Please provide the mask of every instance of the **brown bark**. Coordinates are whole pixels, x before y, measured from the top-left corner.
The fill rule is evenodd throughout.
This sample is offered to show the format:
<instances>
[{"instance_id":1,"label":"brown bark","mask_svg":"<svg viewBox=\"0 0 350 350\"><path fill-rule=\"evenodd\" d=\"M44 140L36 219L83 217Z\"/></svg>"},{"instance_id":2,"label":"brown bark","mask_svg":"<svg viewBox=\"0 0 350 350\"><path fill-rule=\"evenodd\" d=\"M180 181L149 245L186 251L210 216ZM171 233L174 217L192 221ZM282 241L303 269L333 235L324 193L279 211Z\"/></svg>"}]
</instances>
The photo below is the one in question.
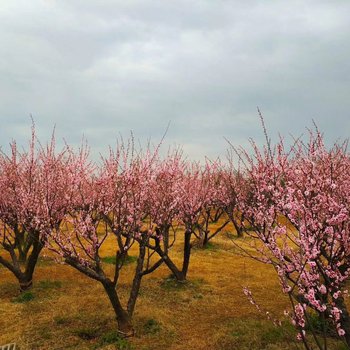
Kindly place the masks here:
<instances>
[{"instance_id":1,"label":"brown bark","mask_svg":"<svg viewBox=\"0 0 350 350\"><path fill-rule=\"evenodd\" d=\"M34 271L38 261L38 259L43 248L43 244L38 240L36 241L34 241L34 242L31 253L27 259L26 264L24 275L25 275L24 282L25 283L20 283L21 292L22 290L26 290L30 288L31 288Z\"/></svg>"},{"instance_id":2,"label":"brown bark","mask_svg":"<svg viewBox=\"0 0 350 350\"><path fill-rule=\"evenodd\" d=\"M33 276L38 259L43 248L43 244L39 239L39 232L32 237L30 245L31 249L29 256L27 255L29 250L27 248L25 254L22 249L18 249L18 258L13 247L6 249L9 251L12 261L5 260L4 258L0 257L0 263L12 272L18 280L21 293L31 288L33 283ZM24 270L22 269L24 264Z\"/></svg>"},{"instance_id":3,"label":"brown bark","mask_svg":"<svg viewBox=\"0 0 350 350\"><path fill-rule=\"evenodd\" d=\"M107 277L102 283L111 303L115 313L118 325L118 332L122 335L126 337L132 336L134 335L134 331L133 327L131 323L131 318L127 311L123 308L121 304L117 293L115 288L115 284L110 280Z\"/></svg>"},{"instance_id":4,"label":"brown bark","mask_svg":"<svg viewBox=\"0 0 350 350\"><path fill-rule=\"evenodd\" d=\"M139 256L137 262L135 273L132 285L128 302L127 309L129 316L132 317L139 292L143 275L143 268L146 251L145 242L148 236L144 235L143 240L139 246Z\"/></svg>"},{"instance_id":5,"label":"brown bark","mask_svg":"<svg viewBox=\"0 0 350 350\"><path fill-rule=\"evenodd\" d=\"M192 231L188 230L185 231L184 249L183 258L182 269L180 270L171 259L161 248L158 242L157 243L155 248L153 248L162 259L167 266L170 270L177 281L182 282L186 281L186 278L188 270L190 260L191 248L191 241Z\"/></svg>"},{"instance_id":6,"label":"brown bark","mask_svg":"<svg viewBox=\"0 0 350 350\"><path fill-rule=\"evenodd\" d=\"M156 251L173 274L176 279L176 280L181 282L186 280L186 277L181 270L179 270L175 264L170 258L169 256L162 251L160 247L158 247L157 246Z\"/></svg>"},{"instance_id":7,"label":"brown bark","mask_svg":"<svg viewBox=\"0 0 350 350\"><path fill-rule=\"evenodd\" d=\"M33 282L32 277L31 275L27 275L23 274L23 276L18 279L20 287L20 292L24 292L32 288Z\"/></svg>"},{"instance_id":8,"label":"brown bark","mask_svg":"<svg viewBox=\"0 0 350 350\"><path fill-rule=\"evenodd\" d=\"M184 250L184 255L183 260L182 273L184 277L185 280L187 275L190 260L191 248L191 239L192 231L188 230L185 231Z\"/></svg>"}]
</instances>

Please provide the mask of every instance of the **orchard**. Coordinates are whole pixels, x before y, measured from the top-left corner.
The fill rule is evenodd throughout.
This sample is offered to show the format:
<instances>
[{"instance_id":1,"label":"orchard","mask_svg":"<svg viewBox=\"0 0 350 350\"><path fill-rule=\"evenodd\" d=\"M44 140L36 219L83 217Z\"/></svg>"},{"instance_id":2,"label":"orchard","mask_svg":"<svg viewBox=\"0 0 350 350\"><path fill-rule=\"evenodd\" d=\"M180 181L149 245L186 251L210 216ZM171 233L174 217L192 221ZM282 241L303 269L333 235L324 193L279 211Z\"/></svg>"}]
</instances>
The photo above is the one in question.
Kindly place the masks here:
<instances>
[{"instance_id":1,"label":"orchard","mask_svg":"<svg viewBox=\"0 0 350 350\"><path fill-rule=\"evenodd\" d=\"M8 153L0 153L0 290L5 291L9 281L17 286L1 294L2 300L23 300L41 286L35 275L42 261L50 260L53 274L68 267L78 281L82 274L85 282L97 284L98 299L109 304L116 321L111 327L116 331L115 346L120 348L140 338L138 308L142 306L151 283L155 294L146 300L151 305L162 287L155 281L161 270L168 277L165 282L184 290L196 284L191 275L193 254L210 250L220 238L225 241L216 273L224 269L232 270L232 276L247 274L233 261L254 261L270 266L280 284L279 292L285 301L284 315L274 316L254 298L260 286L249 287L255 281L245 278L239 282L233 276L230 283L241 291L233 298L220 300L223 308L240 300L253 303L250 313L255 311L276 329L293 328L293 348L318 349L350 349L350 320L347 288L350 270L350 159L346 141L326 148L323 136L316 128L309 132L308 139L296 139L290 146L282 139L274 145L267 136L265 147L260 148L252 141L252 150L229 148L230 157L200 162L189 161L180 149L170 150L164 157L160 151L161 145L141 149L135 146L133 139L119 143L97 162L92 161L85 143L77 151L67 144L57 151L55 135L46 146L38 141L34 126L28 147L21 150L14 141ZM81 292L80 296L99 318L99 305L92 305L90 296ZM21 310L23 319L36 323L36 312ZM5 330L3 341L21 343ZM98 348L98 341L85 336L92 341L88 346L75 348ZM217 349L230 349L221 340L217 340ZM76 282L73 277L66 289L68 295ZM266 299L275 298L269 290L264 290ZM179 349L189 347L178 338ZM191 320L191 314L183 310L183 317ZM43 345L36 347L27 348L43 349L54 347ZM205 267L208 256L203 255L201 262ZM164 311L171 319L172 307ZM154 349L159 347L154 339ZM57 298L53 292L50 298ZM207 303L211 302L209 292Z\"/></svg>"}]
</instances>

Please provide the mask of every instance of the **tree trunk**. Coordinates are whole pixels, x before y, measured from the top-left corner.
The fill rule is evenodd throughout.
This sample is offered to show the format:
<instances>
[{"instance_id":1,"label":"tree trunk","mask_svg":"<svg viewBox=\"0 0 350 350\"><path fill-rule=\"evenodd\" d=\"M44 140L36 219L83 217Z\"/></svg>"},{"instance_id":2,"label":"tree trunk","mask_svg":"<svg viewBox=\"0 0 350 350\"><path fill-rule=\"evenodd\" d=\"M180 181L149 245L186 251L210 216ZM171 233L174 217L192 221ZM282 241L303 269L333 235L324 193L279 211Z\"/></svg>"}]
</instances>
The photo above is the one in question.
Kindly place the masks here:
<instances>
[{"instance_id":1,"label":"tree trunk","mask_svg":"<svg viewBox=\"0 0 350 350\"><path fill-rule=\"evenodd\" d=\"M19 263L23 265L25 264L27 258L27 254L21 249L21 251L19 248L18 252L19 250L18 259Z\"/></svg>"},{"instance_id":2,"label":"tree trunk","mask_svg":"<svg viewBox=\"0 0 350 350\"><path fill-rule=\"evenodd\" d=\"M167 255L168 254L169 246L169 235L170 225L164 225L163 229L162 227L163 237L163 241L164 251Z\"/></svg>"},{"instance_id":3,"label":"tree trunk","mask_svg":"<svg viewBox=\"0 0 350 350\"><path fill-rule=\"evenodd\" d=\"M130 317L127 311L124 310L121 304L115 288L115 284L109 279L105 279L102 283L105 290L114 309L118 325L118 330L123 336L128 337L134 335L134 330L131 323Z\"/></svg>"},{"instance_id":4,"label":"tree trunk","mask_svg":"<svg viewBox=\"0 0 350 350\"><path fill-rule=\"evenodd\" d=\"M184 278L182 271L180 271L165 251L163 251L159 243L157 240L155 248L153 248L157 254L161 257L162 261L166 264L169 269L173 274L177 281L183 281L185 280L185 276ZM167 252L168 251L168 247L166 247ZM157 262L156 265L159 265Z\"/></svg>"},{"instance_id":5,"label":"tree trunk","mask_svg":"<svg viewBox=\"0 0 350 350\"><path fill-rule=\"evenodd\" d=\"M206 231L204 237L203 241L202 242L202 247L205 248L206 248L209 242L209 231Z\"/></svg>"},{"instance_id":6,"label":"tree trunk","mask_svg":"<svg viewBox=\"0 0 350 350\"><path fill-rule=\"evenodd\" d=\"M32 286L33 281L32 283L33 276L38 259L43 248L43 244L38 240L34 241L33 245L32 250L28 258L27 258L25 270L23 276L23 281L19 281L20 283L20 290L23 291L30 289Z\"/></svg>"},{"instance_id":7,"label":"tree trunk","mask_svg":"<svg viewBox=\"0 0 350 350\"><path fill-rule=\"evenodd\" d=\"M202 230L198 238L194 243L195 246L201 249L203 249L207 247L209 240L209 235L210 231L204 230Z\"/></svg>"},{"instance_id":8,"label":"tree trunk","mask_svg":"<svg viewBox=\"0 0 350 350\"><path fill-rule=\"evenodd\" d=\"M11 263L0 256L0 263L4 266L10 271L11 271L18 281L20 286L20 291L22 292L31 288L32 284L32 275L24 274L26 273L22 272L19 265L14 263L12 265Z\"/></svg>"},{"instance_id":9,"label":"tree trunk","mask_svg":"<svg viewBox=\"0 0 350 350\"><path fill-rule=\"evenodd\" d=\"M33 276L38 259L43 248L43 244L38 240L34 240L32 245L32 249L29 256L28 256L19 250L18 253L20 257L18 258L13 248L10 252L12 258L12 262L8 261L1 257L0 258L0 263L12 272L15 276L19 282L20 292L23 292L31 288L33 283ZM21 266L21 255L23 260L22 263L25 264L24 271L22 270L23 266Z\"/></svg>"},{"instance_id":10,"label":"tree trunk","mask_svg":"<svg viewBox=\"0 0 350 350\"><path fill-rule=\"evenodd\" d=\"M137 265L135 271L135 273L131 289L128 303L127 308L128 313L130 317L132 317L139 292L142 278L143 274L142 275L146 249L145 245L147 238L147 236L145 235L139 245L139 256L137 261Z\"/></svg>"},{"instance_id":11,"label":"tree trunk","mask_svg":"<svg viewBox=\"0 0 350 350\"><path fill-rule=\"evenodd\" d=\"M182 273L184 277L185 280L187 275L190 260L191 248L191 237L192 233L190 230L186 230L185 232L184 249L183 265L182 269Z\"/></svg>"},{"instance_id":12,"label":"tree trunk","mask_svg":"<svg viewBox=\"0 0 350 350\"><path fill-rule=\"evenodd\" d=\"M164 262L173 274L177 281L182 282L183 282L186 280L186 276L184 275L182 271L180 271L174 263L169 257L169 256L159 249L160 250L157 250L158 253L162 258Z\"/></svg>"},{"instance_id":13,"label":"tree trunk","mask_svg":"<svg viewBox=\"0 0 350 350\"><path fill-rule=\"evenodd\" d=\"M24 292L32 288L33 283L32 279L32 275L27 274L23 273L21 277L18 278L19 283L20 287L20 292Z\"/></svg>"},{"instance_id":14,"label":"tree trunk","mask_svg":"<svg viewBox=\"0 0 350 350\"><path fill-rule=\"evenodd\" d=\"M243 230L242 225L238 225L236 221L236 220L233 219L231 220L235 228L237 235L237 237L241 238L242 236L243 238Z\"/></svg>"},{"instance_id":15,"label":"tree trunk","mask_svg":"<svg viewBox=\"0 0 350 350\"><path fill-rule=\"evenodd\" d=\"M200 233L199 242L198 246L201 248L205 248L207 245L209 241L209 232L210 234L209 226L210 218L211 218L210 214L210 210L206 210L206 216L204 224L203 223L202 227L199 227ZM186 236L186 233L185 234ZM186 237L185 238L186 240Z\"/></svg>"}]
</instances>

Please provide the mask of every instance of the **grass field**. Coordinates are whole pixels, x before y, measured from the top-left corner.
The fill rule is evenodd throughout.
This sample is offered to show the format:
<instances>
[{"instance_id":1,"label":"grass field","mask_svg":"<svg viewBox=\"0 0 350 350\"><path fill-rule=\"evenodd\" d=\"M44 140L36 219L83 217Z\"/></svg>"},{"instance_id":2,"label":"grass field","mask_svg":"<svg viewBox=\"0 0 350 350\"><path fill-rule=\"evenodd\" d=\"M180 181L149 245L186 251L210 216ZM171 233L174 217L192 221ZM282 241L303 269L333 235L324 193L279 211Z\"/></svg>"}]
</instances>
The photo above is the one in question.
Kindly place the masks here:
<instances>
[{"instance_id":1,"label":"grass field","mask_svg":"<svg viewBox=\"0 0 350 350\"><path fill-rule=\"evenodd\" d=\"M136 335L128 339L121 339L116 332L116 324L113 311L100 284L84 276L69 266L56 263L49 254L41 258L35 274L35 285L30 292L19 295L16 281L5 268L0 267L0 344L15 342L20 345L20 349L94 349L147 350L158 349L181 350L189 349L208 350L254 349L285 350L302 348L301 344L296 342L294 328L284 319L283 310L289 307L288 301L281 292L275 273L271 267L235 254L235 246L224 234L215 238L207 249L194 249L192 254L187 284L179 284L170 278L169 271L165 265L144 278L134 317ZM249 286L255 298L263 310L268 311L283 322L283 327L277 327L251 305L242 292L242 286ZM131 258L129 262L123 269L120 290L122 294L130 283L135 261ZM106 269L112 268L113 242L109 242L104 251ZM330 338L329 349L344 349L342 344ZM180 244L173 248L172 255L175 261L181 257ZM240 242L245 245L245 237Z\"/></svg>"}]
</instances>

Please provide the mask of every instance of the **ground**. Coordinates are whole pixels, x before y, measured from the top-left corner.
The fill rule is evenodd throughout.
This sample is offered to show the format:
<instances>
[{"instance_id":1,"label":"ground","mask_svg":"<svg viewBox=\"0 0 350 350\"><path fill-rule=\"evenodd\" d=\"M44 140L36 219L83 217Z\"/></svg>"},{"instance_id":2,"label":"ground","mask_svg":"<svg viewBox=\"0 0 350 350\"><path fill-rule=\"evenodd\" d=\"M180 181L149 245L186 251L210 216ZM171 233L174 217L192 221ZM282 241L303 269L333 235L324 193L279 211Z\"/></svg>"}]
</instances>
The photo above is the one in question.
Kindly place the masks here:
<instances>
[{"instance_id":1,"label":"ground","mask_svg":"<svg viewBox=\"0 0 350 350\"><path fill-rule=\"evenodd\" d=\"M283 311L290 306L288 301L281 291L275 272L271 267L250 259L239 256L231 239L224 234L214 239L207 249L193 249L187 283L183 284L176 283L170 276L169 270L164 266L144 278L134 317L136 335L126 340L118 337L114 315L106 295L99 283L90 279L68 266L56 263L48 252L40 259L35 276L35 285L29 293L19 295L16 281L5 268L0 267L0 345L12 342L19 344L21 350L58 349L90 349L151 350L156 349L185 350L189 349L198 350L264 350L293 349L302 348L301 344L296 342L294 329L283 316ZM130 263L123 268L120 290L126 297L126 291L130 283L135 262L130 258ZM244 285L249 287L263 311L259 312L247 299L241 290ZM283 322L281 327L276 327L266 316L266 311ZM106 257L113 255L115 248L111 240L103 251ZM329 350L345 349L342 344L330 339ZM180 261L180 244L173 248L172 255L176 261ZM113 268L106 258L106 269ZM245 239L237 240L245 245Z\"/></svg>"}]
</instances>

